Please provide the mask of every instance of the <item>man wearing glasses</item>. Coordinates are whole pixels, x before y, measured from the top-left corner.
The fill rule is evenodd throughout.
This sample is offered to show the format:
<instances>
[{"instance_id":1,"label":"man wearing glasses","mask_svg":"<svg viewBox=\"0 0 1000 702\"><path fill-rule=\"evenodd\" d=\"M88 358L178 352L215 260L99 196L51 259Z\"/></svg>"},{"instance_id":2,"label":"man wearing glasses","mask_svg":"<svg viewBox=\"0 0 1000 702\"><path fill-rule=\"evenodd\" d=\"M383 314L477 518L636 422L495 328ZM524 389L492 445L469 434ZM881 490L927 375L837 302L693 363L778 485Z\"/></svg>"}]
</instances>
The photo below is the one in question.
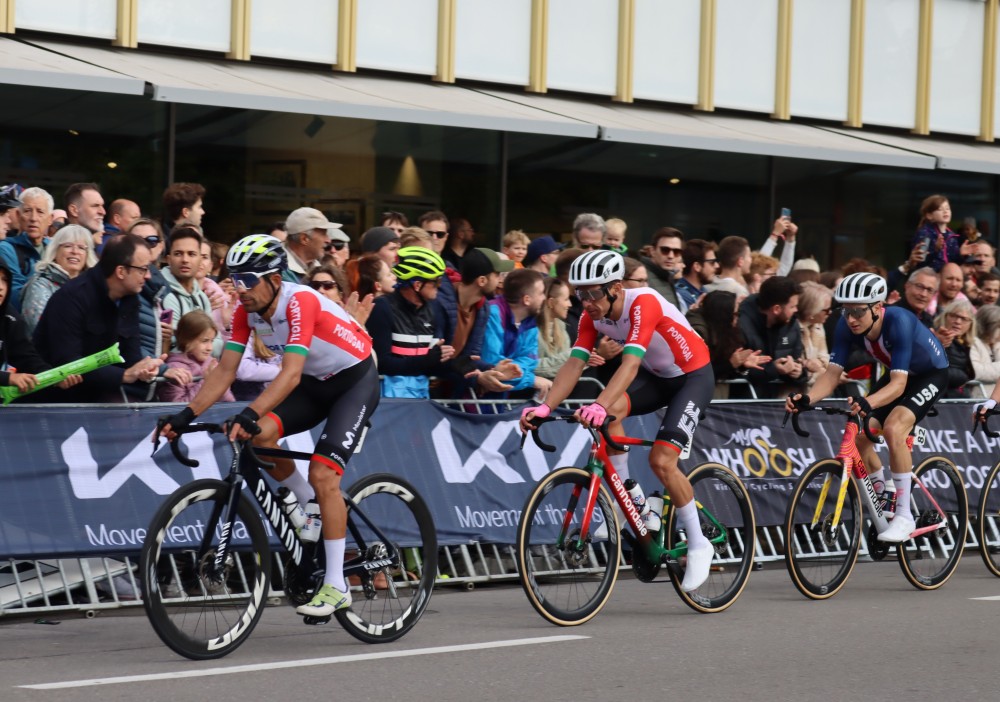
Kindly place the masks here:
<instances>
[{"instance_id":1,"label":"man wearing glasses","mask_svg":"<svg viewBox=\"0 0 1000 702\"><path fill-rule=\"evenodd\" d=\"M593 213L583 213L576 217L573 224L573 247L585 250L594 250L602 248L604 238L607 232L606 222L601 216Z\"/></svg>"},{"instance_id":2,"label":"man wearing glasses","mask_svg":"<svg viewBox=\"0 0 1000 702\"><path fill-rule=\"evenodd\" d=\"M655 290L667 300L677 307L682 307L676 291L676 281L683 268L683 233L673 227L663 227L655 231L650 241L651 248L649 257L641 257L649 275L649 286Z\"/></svg>"},{"instance_id":3,"label":"man wearing glasses","mask_svg":"<svg viewBox=\"0 0 1000 702\"><path fill-rule=\"evenodd\" d=\"M714 281L719 268L719 264L717 256L717 244L699 239L694 239L685 243L682 253L684 272L683 276L677 280L675 287L682 312L687 312L705 292L704 286Z\"/></svg>"},{"instance_id":4,"label":"man wearing glasses","mask_svg":"<svg viewBox=\"0 0 1000 702\"><path fill-rule=\"evenodd\" d=\"M448 232L449 224L447 216L442 211L431 211L421 215L418 221L418 226L426 231L431 237L431 247L434 252L442 256L449 236Z\"/></svg>"},{"instance_id":5,"label":"man wearing glasses","mask_svg":"<svg viewBox=\"0 0 1000 702\"><path fill-rule=\"evenodd\" d=\"M96 402L121 401L122 384L147 383L157 376L166 354L159 357L143 357L140 344L139 321L139 294L149 276L152 257L148 246L142 238L131 234L116 236L105 244L98 264L60 287L49 300L36 328L33 339L36 347L47 363L55 367L86 357L117 343L125 363L105 367L85 374L81 384L45 399L62 402Z\"/></svg>"},{"instance_id":6,"label":"man wearing glasses","mask_svg":"<svg viewBox=\"0 0 1000 702\"><path fill-rule=\"evenodd\" d=\"M904 295L892 306L907 310L914 314L925 327L932 328L933 324L933 317L926 310L938 292L939 284L938 274L928 265L912 272L904 286Z\"/></svg>"},{"instance_id":7,"label":"man wearing glasses","mask_svg":"<svg viewBox=\"0 0 1000 702\"><path fill-rule=\"evenodd\" d=\"M336 257L338 253L335 245L342 244L339 252L346 262L349 237L341 231L342 224L330 222L322 212L313 208L301 207L290 213L285 224L287 237L284 243L288 261L283 277L286 282L301 283L307 273L321 264L321 260L328 248Z\"/></svg>"},{"instance_id":8,"label":"man wearing glasses","mask_svg":"<svg viewBox=\"0 0 1000 702\"><path fill-rule=\"evenodd\" d=\"M217 368L206 379L200 391L183 410L158 422L159 432L172 441L176 430L187 425L218 401L236 378L237 370L253 329L265 345L284 354L280 372L261 394L240 412L226 421L232 439L253 439L255 446L277 447L278 439L302 432L326 422L309 464L308 482L288 459L274 459L273 477L289 488L313 519L322 516L322 532L326 566L323 584L310 602L296 609L300 615L327 616L351 606L351 595L343 573L346 530L346 509L340 489L342 475L379 402L378 372L372 357L372 339L342 307L311 288L282 280L288 257L279 240L267 235L251 235L240 240L229 249L226 262L241 303L234 313L233 332Z\"/></svg>"},{"instance_id":9,"label":"man wearing glasses","mask_svg":"<svg viewBox=\"0 0 1000 702\"><path fill-rule=\"evenodd\" d=\"M886 307L887 282L876 274L859 272L845 277L837 287L833 300L842 306L842 317L836 326L829 365L808 393L790 395L786 402L786 410L796 412L827 397L837 386L852 346L862 347L888 370L875 385L867 397L850 397L851 409L862 416L871 415L870 425L873 431L881 431L888 449L890 470L895 489L895 513L886 530L878 535L879 542L900 543L906 541L915 527L909 500L912 471L912 456L905 442L916 422L923 418L948 386L948 359L940 341L907 310L898 305ZM885 482L884 469L872 442L860 431L856 439L856 445L874 482Z\"/></svg>"}]
</instances>

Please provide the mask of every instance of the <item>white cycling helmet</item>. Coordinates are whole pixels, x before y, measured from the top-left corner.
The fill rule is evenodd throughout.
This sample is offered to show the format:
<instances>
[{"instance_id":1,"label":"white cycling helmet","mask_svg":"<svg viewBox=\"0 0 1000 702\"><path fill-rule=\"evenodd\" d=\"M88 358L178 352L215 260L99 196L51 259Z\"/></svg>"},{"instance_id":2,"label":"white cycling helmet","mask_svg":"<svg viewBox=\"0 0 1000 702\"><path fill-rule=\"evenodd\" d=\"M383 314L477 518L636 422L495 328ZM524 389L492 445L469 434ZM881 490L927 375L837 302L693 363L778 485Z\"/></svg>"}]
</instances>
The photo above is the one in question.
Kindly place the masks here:
<instances>
[{"instance_id":1,"label":"white cycling helmet","mask_svg":"<svg viewBox=\"0 0 1000 702\"><path fill-rule=\"evenodd\" d=\"M594 250L581 255L572 262L569 274L569 281L573 286L600 285L622 280L624 276L624 258L616 252L608 250Z\"/></svg>"},{"instance_id":2,"label":"white cycling helmet","mask_svg":"<svg viewBox=\"0 0 1000 702\"><path fill-rule=\"evenodd\" d=\"M884 278L875 274L863 272L847 275L839 284L834 295L834 300L840 304L871 304L884 302L887 296L887 284Z\"/></svg>"}]
</instances>

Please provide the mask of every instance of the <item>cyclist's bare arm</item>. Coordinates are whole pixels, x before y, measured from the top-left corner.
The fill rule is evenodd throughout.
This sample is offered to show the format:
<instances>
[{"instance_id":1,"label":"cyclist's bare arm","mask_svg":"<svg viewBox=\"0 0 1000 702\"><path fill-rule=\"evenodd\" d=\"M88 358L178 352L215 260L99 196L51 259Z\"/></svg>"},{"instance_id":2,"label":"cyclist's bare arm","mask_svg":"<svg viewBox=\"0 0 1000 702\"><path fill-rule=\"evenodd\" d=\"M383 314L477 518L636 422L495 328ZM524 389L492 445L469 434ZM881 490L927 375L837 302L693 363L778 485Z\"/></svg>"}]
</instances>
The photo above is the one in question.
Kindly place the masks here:
<instances>
[{"instance_id":1,"label":"cyclist's bare arm","mask_svg":"<svg viewBox=\"0 0 1000 702\"><path fill-rule=\"evenodd\" d=\"M641 358L636 355L623 352L619 369L615 372L605 388L597 398L596 402L606 409L610 409L617 400L623 396L635 378L641 365Z\"/></svg>"},{"instance_id":2,"label":"cyclist's bare arm","mask_svg":"<svg viewBox=\"0 0 1000 702\"><path fill-rule=\"evenodd\" d=\"M557 408L573 391L586 367L586 362L571 355L558 372L548 393L544 404L553 409Z\"/></svg>"},{"instance_id":3,"label":"cyclist's bare arm","mask_svg":"<svg viewBox=\"0 0 1000 702\"><path fill-rule=\"evenodd\" d=\"M889 380L886 386L866 398L873 409L887 405L901 397L905 389L908 377L907 373L899 371L890 371Z\"/></svg>"},{"instance_id":4,"label":"cyclist's bare arm","mask_svg":"<svg viewBox=\"0 0 1000 702\"><path fill-rule=\"evenodd\" d=\"M261 417L265 416L286 399L299 383L301 378L306 358L305 356L297 353L286 353L282 359L281 370L278 375L257 398L248 406Z\"/></svg>"}]
</instances>

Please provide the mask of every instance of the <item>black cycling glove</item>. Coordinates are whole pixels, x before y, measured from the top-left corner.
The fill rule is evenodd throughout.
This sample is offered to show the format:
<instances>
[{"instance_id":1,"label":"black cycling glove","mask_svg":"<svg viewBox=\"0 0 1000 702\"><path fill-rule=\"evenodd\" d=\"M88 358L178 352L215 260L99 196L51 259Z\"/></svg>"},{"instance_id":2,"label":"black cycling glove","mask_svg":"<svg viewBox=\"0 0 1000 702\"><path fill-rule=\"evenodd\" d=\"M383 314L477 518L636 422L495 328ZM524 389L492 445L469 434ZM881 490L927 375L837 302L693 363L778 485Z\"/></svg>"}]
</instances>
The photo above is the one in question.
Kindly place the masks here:
<instances>
[{"instance_id":1,"label":"black cycling glove","mask_svg":"<svg viewBox=\"0 0 1000 702\"><path fill-rule=\"evenodd\" d=\"M256 423L260 416L248 406L239 413L227 419L225 425L230 428L235 425L239 425L242 429L252 436L257 436L261 431L261 427Z\"/></svg>"},{"instance_id":2,"label":"black cycling glove","mask_svg":"<svg viewBox=\"0 0 1000 702\"><path fill-rule=\"evenodd\" d=\"M187 406L173 415L163 415L158 418L157 427L161 430L168 423L174 432L178 432L187 427L197 418L191 407Z\"/></svg>"}]
</instances>

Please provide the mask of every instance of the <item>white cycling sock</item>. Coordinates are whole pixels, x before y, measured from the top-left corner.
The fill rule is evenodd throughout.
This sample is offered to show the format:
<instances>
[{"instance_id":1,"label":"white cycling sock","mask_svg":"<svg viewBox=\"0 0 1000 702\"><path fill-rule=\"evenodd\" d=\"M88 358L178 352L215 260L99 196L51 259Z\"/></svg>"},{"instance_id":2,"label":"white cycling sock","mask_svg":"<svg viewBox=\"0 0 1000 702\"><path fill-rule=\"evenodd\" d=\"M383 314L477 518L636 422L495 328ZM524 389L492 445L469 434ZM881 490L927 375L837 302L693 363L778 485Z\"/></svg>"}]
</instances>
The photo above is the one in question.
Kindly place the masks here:
<instances>
[{"instance_id":1,"label":"white cycling sock","mask_svg":"<svg viewBox=\"0 0 1000 702\"><path fill-rule=\"evenodd\" d=\"M628 457L628 453L624 453L620 454L609 454L609 459L612 465L621 478L622 482L624 482L629 479Z\"/></svg>"},{"instance_id":2,"label":"white cycling sock","mask_svg":"<svg viewBox=\"0 0 1000 702\"><path fill-rule=\"evenodd\" d=\"M896 488L896 496L895 519L902 515L908 518L912 519L910 504L910 497L912 478L912 473L898 473L892 472L892 478Z\"/></svg>"},{"instance_id":3,"label":"white cycling sock","mask_svg":"<svg viewBox=\"0 0 1000 702\"><path fill-rule=\"evenodd\" d=\"M688 504L677 508L678 518L680 525L685 531L687 538L689 550L701 548L710 543L702 532L699 516L695 500L692 499Z\"/></svg>"},{"instance_id":4,"label":"white cycling sock","mask_svg":"<svg viewBox=\"0 0 1000 702\"><path fill-rule=\"evenodd\" d=\"M313 488L306 478L296 469L289 477L283 480L279 481L281 485L287 487L295 496L299 502L304 508L307 503L315 499L315 492Z\"/></svg>"},{"instance_id":5,"label":"white cycling sock","mask_svg":"<svg viewBox=\"0 0 1000 702\"><path fill-rule=\"evenodd\" d=\"M346 542L346 537L337 539L324 539L324 546L326 561L326 568L324 578L324 584L328 584L345 593L348 589L343 572L344 557Z\"/></svg>"}]
</instances>

